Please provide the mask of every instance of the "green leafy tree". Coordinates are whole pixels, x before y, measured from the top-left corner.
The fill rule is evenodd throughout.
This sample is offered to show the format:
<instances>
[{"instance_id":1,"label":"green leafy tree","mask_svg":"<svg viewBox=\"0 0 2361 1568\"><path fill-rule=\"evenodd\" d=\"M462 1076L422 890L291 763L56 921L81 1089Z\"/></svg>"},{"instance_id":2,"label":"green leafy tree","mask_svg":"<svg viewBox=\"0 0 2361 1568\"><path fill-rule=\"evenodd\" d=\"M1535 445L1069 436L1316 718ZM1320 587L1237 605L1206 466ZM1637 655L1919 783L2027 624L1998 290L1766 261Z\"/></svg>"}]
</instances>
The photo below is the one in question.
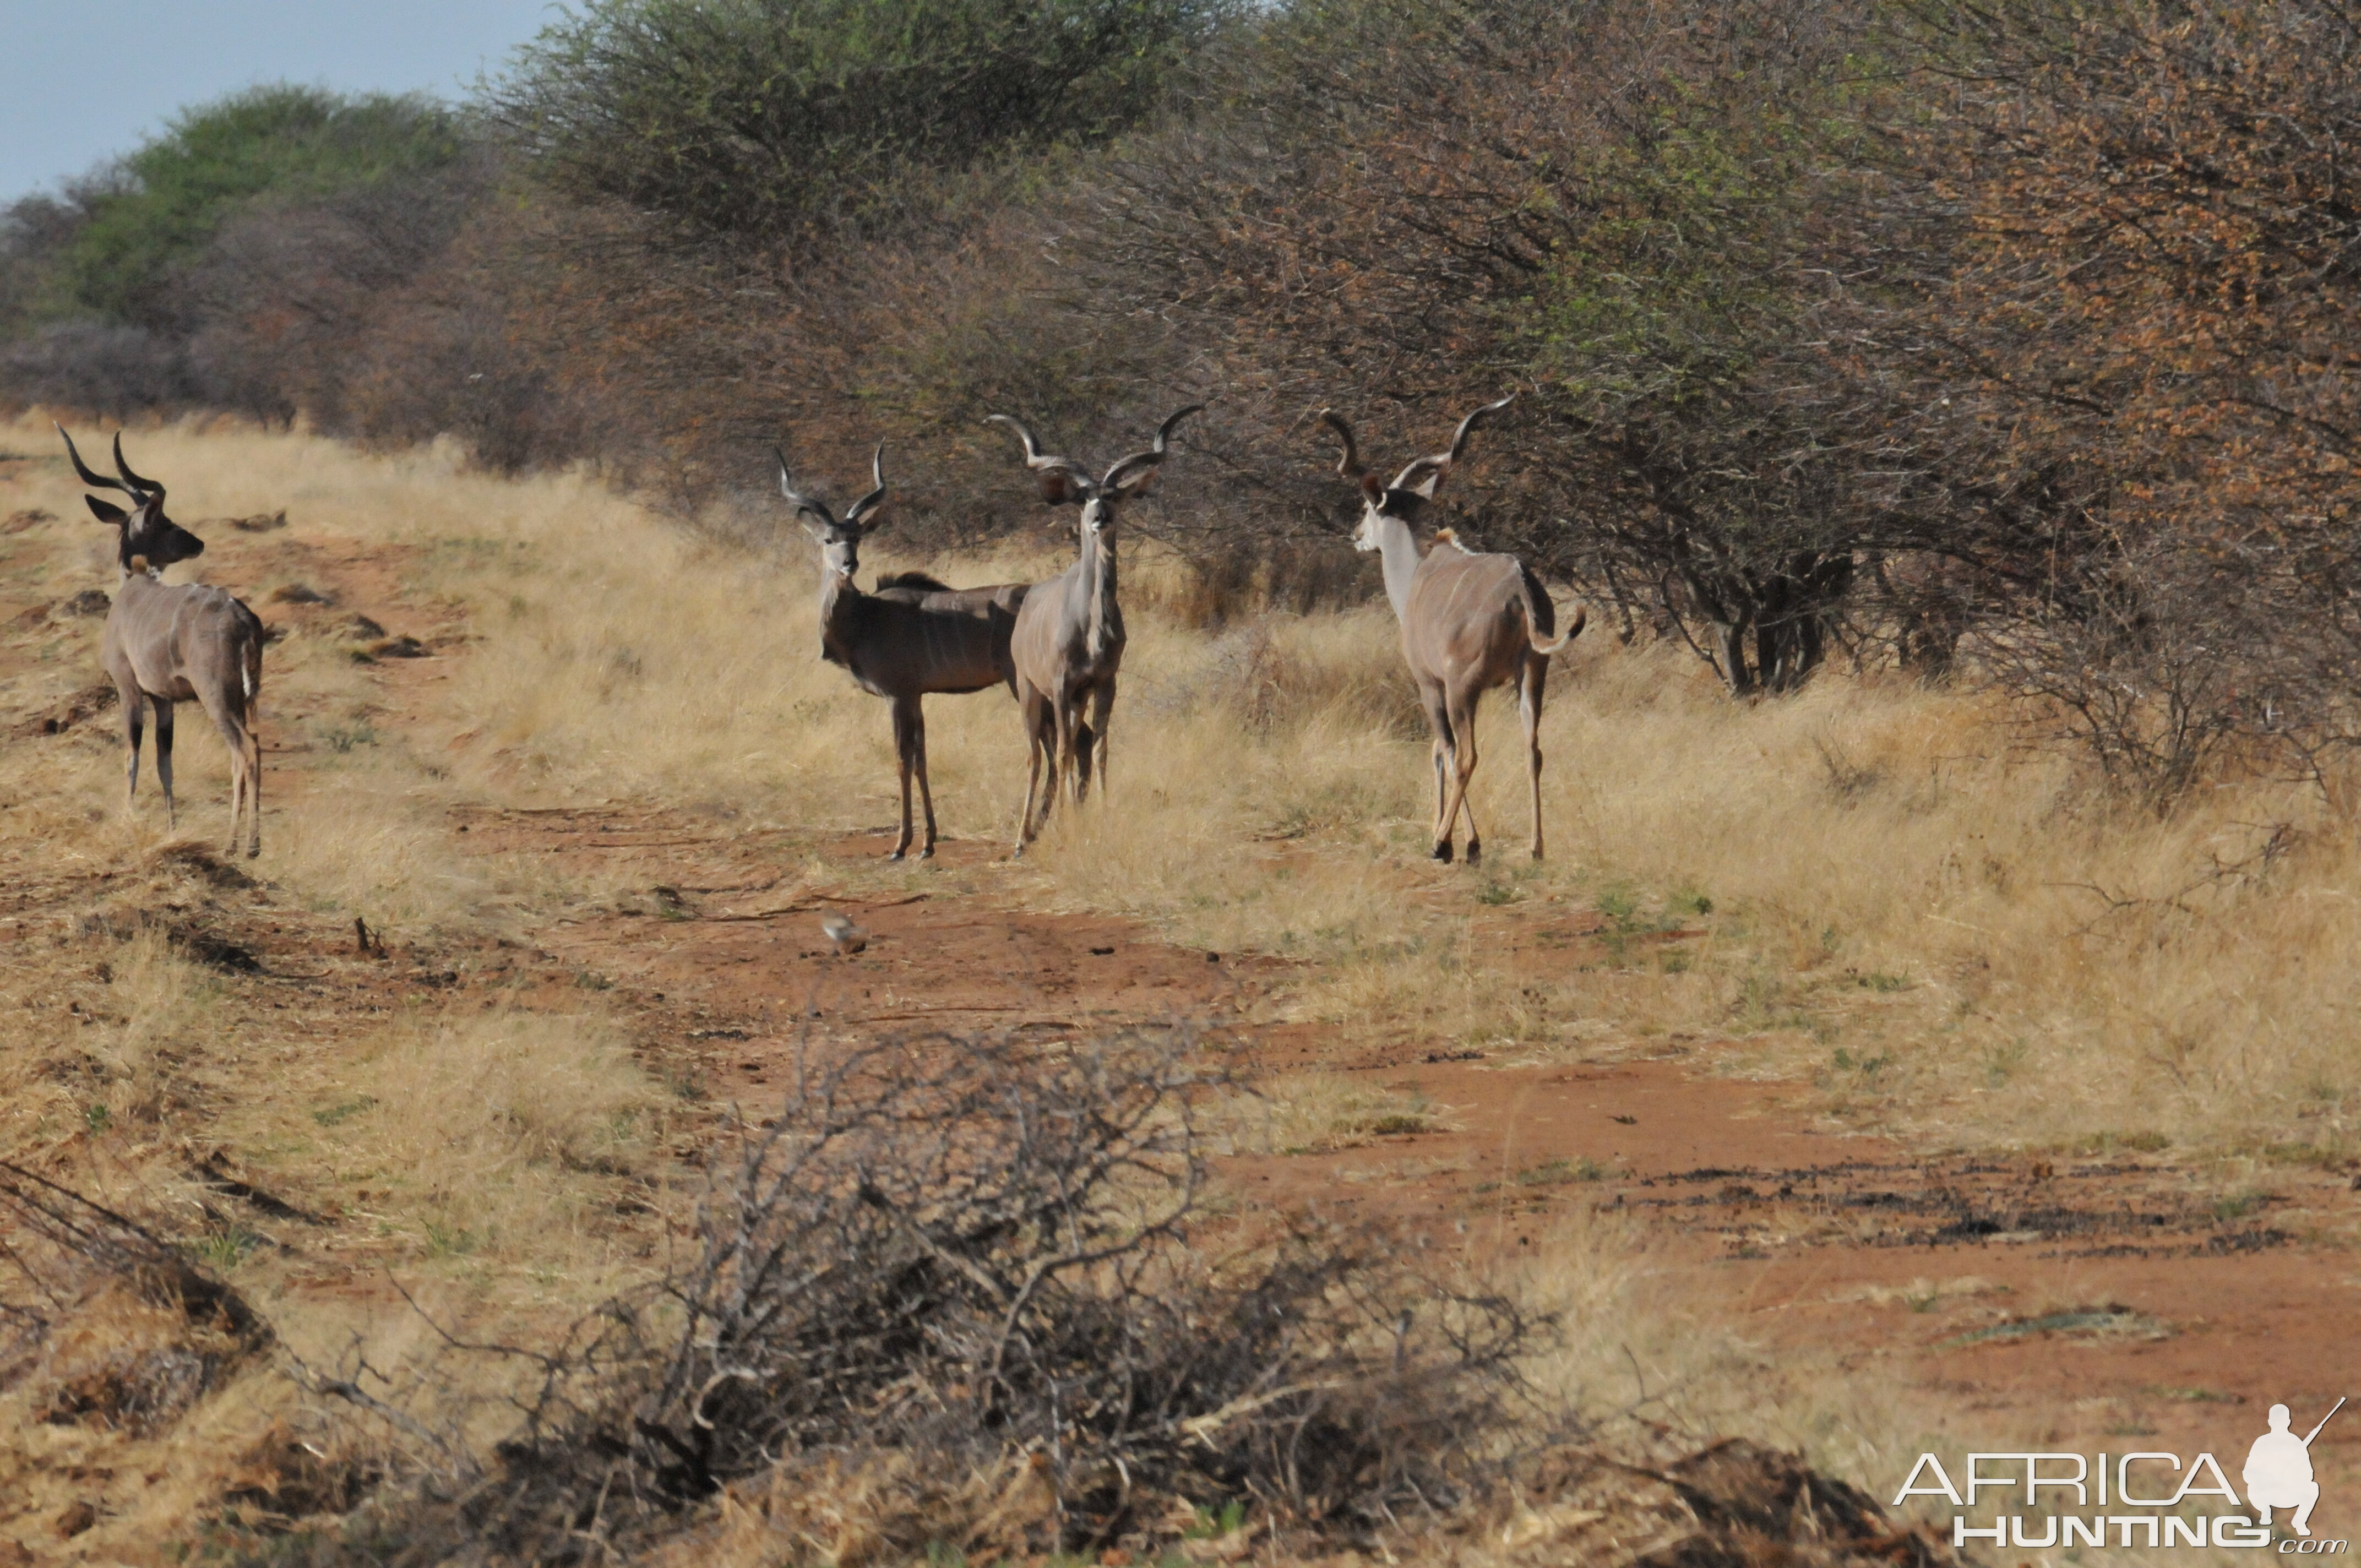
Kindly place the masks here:
<instances>
[{"instance_id":1,"label":"green leafy tree","mask_svg":"<svg viewBox=\"0 0 2361 1568\"><path fill-rule=\"evenodd\" d=\"M914 170L959 170L1001 149L1100 140L1151 109L1169 67L1218 18L1225 0L592 0L544 31L492 94L497 110L556 187L577 196L615 198L708 233L789 238L894 211Z\"/></svg>"},{"instance_id":2,"label":"green leafy tree","mask_svg":"<svg viewBox=\"0 0 2361 1568\"><path fill-rule=\"evenodd\" d=\"M159 135L126 158L107 180L91 184L81 202L84 215L61 240L56 257L54 308L117 322L157 323L173 313L173 280L232 216L258 200L311 200L384 181L431 172L457 159L465 146L462 123L455 112L424 99L375 94L348 97L313 88L281 84L253 88L183 112Z\"/></svg>"}]
</instances>

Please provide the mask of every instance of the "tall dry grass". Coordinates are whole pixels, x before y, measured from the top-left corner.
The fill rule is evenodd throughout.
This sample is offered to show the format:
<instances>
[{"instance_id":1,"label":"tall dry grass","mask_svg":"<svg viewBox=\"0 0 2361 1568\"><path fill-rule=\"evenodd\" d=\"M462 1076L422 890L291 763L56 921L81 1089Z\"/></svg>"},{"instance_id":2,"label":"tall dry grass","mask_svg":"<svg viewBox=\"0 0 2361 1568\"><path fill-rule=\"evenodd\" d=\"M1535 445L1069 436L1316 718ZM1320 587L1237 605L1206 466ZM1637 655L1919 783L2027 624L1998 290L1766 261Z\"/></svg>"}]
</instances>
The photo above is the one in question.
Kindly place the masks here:
<instances>
[{"instance_id":1,"label":"tall dry grass","mask_svg":"<svg viewBox=\"0 0 2361 1568\"><path fill-rule=\"evenodd\" d=\"M504 1012L454 1014L391 1029L346 1076L330 1102L313 1110L319 1137L345 1176L416 1217L430 1252L450 1255L490 1254L543 1266L590 1266L608 1240L585 1224L594 1207L612 1211L613 1187L536 1179L551 1170L626 1179L648 1173L664 1129L667 1096L630 1055L618 1030L601 1018Z\"/></svg>"},{"instance_id":2,"label":"tall dry grass","mask_svg":"<svg viewBox=\"0 0 2361 1568\"><path fill-rule=\"evenodd\" d=\"M1523 788L1510 707L1489 707L1473 803L1492 855L1480 868L1426 862L1427 751L1384 608L1195 627L1187 566L1133 535L1124 546L1132 638L1112 735L1114 807L1060 813L1038 855L964 879L1003 897L1136 914L1190 941L1306 959L1294 1009L1354 1027L1418 1030L1513 1055L1684 1050L1725 1069L1815 1075L1833 1105L1874 1121L2006 1140L2169 1139L2312 1151L2346 1147L2361 1071L2337 1044L2355 996L2361 922L2349 884L2351 827L2301 786L2230 781L2161 817L2106 795L2070 757L2033 746L1993 701L1834 670L1792 700L1734 706L1684 650L1620 647L1596 632L1556 662L1543 740L1551 860L1524 862ZM461 618L474 641L415 729L376 746L361 784L377 798L649 799L830 834L892 820L894 765L884 707L818 659L812 551L771 502L685 531L577 473L510 483L466 471L447 448L379 456L302 436L185 427L142 433L136 448L172 481L180 516L288 507L295 531L399 553L405 590ZM991 691L928 705L936 805L950 837L1006 841L1023 790L1024 751L1008 698ZM432 840L428 821L375 845L292 821L270 828L327 897L427 897L434 870L403 862L401 842ZM874 569L925 564L963 583L1039 576L1063 559L1058 543L957 563L895 559L890 529L871 544ZM269 678L327 713L347 675L324 656ZM1599 927L1593 938L1511 959L1516 934L1553 924ZM497 904L501 889L473 886L434 895L442 905Z\"/></svg>"},{"instance_id":3,"label":"tall dry grass","mask_svg":"<svg viewBox=\"0 0 2361 1568\"><path fill-rule=\"evenodd\" d=\"M264 856L221 865L199 851L226 829L226 757L200 710L183 704L178 727L179 831L167 829L149 748L134 810L123 811L119 714L97 713L60 735L0 744L0 851L20 894L0 936L0 1002L25 1021L0 1047L0 1156L48 1163L137 1209L195 1212L185 1168L206 1149L222 1149L304 1205L368 1212L363 1230L384 1259L476 1269L545 1293L561 1276L581 1306L640 1264L617 1255L616 1217L658 1159L669 1095L629 1057L621 1032L592 1005L561 1018L409 992L390 1014L331 984L316 1009L294 963L263 984L231 981L187 957L179 937L217 915L354 914L409 942L501 937L601 891L529 855L477 852L453 835L452 808L485 799L449 749L462 725L429 696L412 723L346 623L364 613L398 630L457 630L470 604L440 592L487 536L598 505L630 512L583 478L515 488L464 472L449 449L375 457L324 440L192 422L130 434L131 460L169 485L170 514L207 538L207 554L169 576L231 587L287 635L267 647L261 703L266 755ZM0 538L0 576L10 594L60 603L82 588L114 589L112 533L89 521L53 431L28 422L1 428L0 510L44 510L54 517ZM52 615L11 626L0 652L0 708L23 715L99 682L99 620ZM215 1262L266 1296L276 1288L275 1253L249 1236L226 1238ZM314 609L271 599L272 587L335 582L340 600ZM285 510L285 529L249 533L213 521ZM446 691L445 659L401 666L425 693Z\"/></svg>"}]
</instances>

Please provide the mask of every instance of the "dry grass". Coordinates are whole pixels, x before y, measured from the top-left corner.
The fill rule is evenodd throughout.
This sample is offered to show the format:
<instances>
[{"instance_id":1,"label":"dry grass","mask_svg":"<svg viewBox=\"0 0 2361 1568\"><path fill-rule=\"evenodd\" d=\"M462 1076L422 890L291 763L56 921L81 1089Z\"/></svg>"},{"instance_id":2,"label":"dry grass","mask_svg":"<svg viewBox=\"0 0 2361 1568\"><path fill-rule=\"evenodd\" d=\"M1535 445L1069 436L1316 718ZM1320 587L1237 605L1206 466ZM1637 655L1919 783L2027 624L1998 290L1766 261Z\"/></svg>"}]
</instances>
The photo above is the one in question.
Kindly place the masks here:
<instances>
[{"instance_id":1,"label":"dry grass","mask_svg":"<svg viewBox=\"0 0 2361 1568\"><path fill-rule=\"evenodd\" d=\"M1358 1147L1375 1137L1443 1130L1449 1125L1448 1112L1421 1093L1389 1088L1362 1077L1333 1072L1297 1073L1268 1083L1260 1097L1242 1102L1230 1135L1237 1151L1262 1154L1296 1154Z\"/></svg>"},{"instance_id":2,"label":"dry grass","mask_svg":"<svg viewBox=\"0 0 2361 1568\"><path fill-rule=\"evenodd\" d=\"M1424 743L1381 721L1388 699L1403 711L1388 620L1381 611L1272 624L1256 685L1233 677L1221 641L1155 625L1133 643L1142 675L1116 731L1131 788L1119 810L1065 822L1042 858L1063 896L1163 920L1191 940L1315 959L1300 1006L1351 1025L1380 1023L1514 1054L1684 1049L1720 1037L1713 1058L1731 1070L1816 1074L1834 1107L1891 1124L2015 1142L2114 1138L2348 1148L2359 1076L2334 1042L2354 996L2361 915L2346 886L2353 831L2305 790L2257 780L2213 791L2167 818L2105 798L2069 759L2018 749L2005 715L1981 700L1884 679L1831 676L1786 703L1732 706L1685 653L1587 645L1559 679L1543 737L1552 861L1526 862L1511 714L1496 703L1476 796L1496 858L1479 869L1423 863ZM1552 959L1522 938L1579 911L1601 948ZM1246 720L1272 707L1274 689L1299 702L1282 722Z\"/></svg>"},{"instance_id":3,"label":"dry grass","mask_svg":"<svg viewBox=\"0 0 2361 1568\"><path fill-rule=\"evenodd\" d=\"M892 886L957 885L1007 903L1128 913L1192 944L1301 960L1278 1012L1482 1048L1496 1060L1680 1052L1717 1070L1812 1077L1833 1113L1971 1142L2188 1146L2310 1161L2352 1152L2361 1063L2339 1046L2361 982L2352 826L2303 790L2259 780L2225 784L2162 817L2106 799L2070 759L2019 746L2008 715L1981 698L1833 671L1795 699L1733 706L1685 651L1621 649L1596 632L1558 663L1543 742L1551 861L1528 863L1512 714L1492 703L1474 801L1492 857L1477 868L1426 861L1427 755L1386 608L1195 626L1186 566L1135 541L1125 562L1132 638L1113 739L1115 809L1063 810L1025 862L830 873ZM263 609L291 630L267 661L266 737L303 750L301 769L271 764L263 863L275 895L321 916L469 938L511 934L611 890L517 856L460 854L448 834L454 806L644 800L736 824L842 834L891 820L893 764L884 707L818 659L810 547L770 511L686 532L579 474L508 483L465 471L447 449L378 456L302 436L186 425L140 434L134 461L170 478L182 521L289 509L283 533L214 534L199 576L237 585L346 582L338 607ZM463 1306L494 1298L579 1305L649 1266L614 1213L639 1199L671 1113L609 1020L422 1008L300 1034L251 1012L134 914L160 901L241 898L187 851L222 827L225 767L203 725L181 727L182 833L167 835L152 793L126 824L111 713L41 746L0 751L0 859L56 880L49 901L0 925L0 1003L32 1022L0 1054L0 1153L49 1162L106 1193L182 1200L162 1131L181 1110L311 1204L339 1207L367 1256L447 1284ZM1590 1329L1541 1375L1564 1407L1769 1436L1846 1475L1883 1475L1942 1425L1877 1387L1730 1344L1708 1308L1669 1300L1636 1236L1601 1221L1553 1240L1521 1288ZM947 835L1005 842L1023 791L1024 753L1008 698L989 693L929 705L936 799ZM1421 1109L1312 1073L1277 1087L1258 1137L1273 1147L1337 1147ZM0 705L32 712L91 684L94 620L19 634ZM5 541L9 578L52 600L108 579L98 529L60 521ZM393 723L341 617L356 610L468 652L409 678L412 721ZM1044 576L1058 549L934 564L872 550L874 570L922 565L963 583ZM233 1237L219 1261L268 1307L301 1293L288 1259ZM75 515L61 461L19 465L9 502ZM294 1336L319 1353L356 1324L304 1306ZM0 445L46 455L46 427L16 426Z\"/></svg>"},{"instance_id":4,"label":"dry grass","mask_svg":"<svg viewBox=\"0 0 2361 1568\"><path fill-rule=\"evenodd\" d=\"M179 832L167 830L150 756L135 812L123 813L119 715L86 712L61 735L12 735L0 748L0 857L10 895L0 912L0 1005L15 1022L0 1041L0 1155L141 1219L234 1284L301 1355L325 1366L356 1355L398 1369L434 1346L391 1281L421 1293L445 1321L533 1340L649 1271L662 1229L671 1100L625 1052L623 1030L574 992L574 1017L524 1012L499 939L598 893L524 856L471 853L450 835L450 810L480 799L444 759L447 737L408 730L384 711L385 674L436 685L433 663L371 670L353 614L424 637L451 630L461 609L434 597L426 547L489 496L434 453L388 463L299 438L182 427L133 438L134 457L169 477L174 515L208 535L207 556L173 573L233 584L286 634L265 655L266 829L262 861L225 862L209 851L226 824L226 768L219 740L192 707L178 727ZM150 1560L242 1486L258 1488L246 1512L269 1512L290 1464L314 1465L287 1431L319 1427L278 1368L254 1364L165 1431L149 1435L102 1419L60 1424L37 1419L44 1390L88 1379L148 1352L148 1317L97 1297L61 1319L42 1367L0 1394L0 1545ZM18 609L113 586L113 565L45 426L0 433L0 446L33 457L0 465L7 508L55 514L0 540L0 591L13 606L0 635L0 711L22 724L98 684L98 619ZM204 956L208 932L279 943L264 975L240 975ZM396 957L363 959L352 952L351 916L395 936ZM287 506L288 529L251 535L203 521ZM292 582L335 587L336 605L273 602L259 587ZM251 1183L285 1212L222 1193L218 1170ZM439 991L413 980L426 958L461 976ZM60 1522L84 1504L93 1522L71 1536Z\"/></svg>"},{"instance_id":5,"label":"dry grass","mask_svg":"<svg viewBox=\"0 0 2361 1568\"><path fill-rule=\"evenodd\" d=\"M1126 564L1133 636L1113 740L1116 810L1060 814L1038 858L980 881L1007 897L1140 915L1191 942L1309 959L1299 1012L1528 1054L1702 1048L1730 1070L1817 1074L1833 1106L1876 1121L2015 1142L2142 1137L2214 1145L2347 1145L2359 1070L2334 1045L2360 981L2361 911L2345 885L2352 829L2302 789L2254 780L2214 789L2165 819L2103 796L2070 758L2018 748L2006 714L1982 699L1834 672L1791 701L1734 706L1685 652L1587 640L1558 663L1544 738L1551 861L1528 865L1511 713L1492 704L1474 802L1494 855L1479 869L1425 862L1426 752L1383 605L1345 614L1260 618L1209 633L1174 617L1199 598L1183 565L1135 538ZM342 814L271 824L307 895L428 918L546 902L531 867L461 866L439 851L429 816L452 798L651 799L829 832L890 821L893 768L883 707L817 659L809 548L769 508L688 534L578 475L510 483L463 471L444 448L381 457L298 436L175 428L138 439L190 515L289 507L295 532L400 549L412 595L446 605L477 641L420 732L355 747L354 784L387 806L358 832ZM1023 788L1023 751L1006 697L991 693L929 705L937 806L951 837L1005 839ZM352 722L349 659L300 644L270 678L315 729ZM872 547L876 570L921 564L966 582L1042 576L1056 548L956 563L908 563ZM1522 937L1569 919L1598 929L1555 962ZM2268 867L2256 857L2279 823L2294 831Z\"/></svg>"},{"instance_id":6,"label":"dry grass","mask_svg":"<svg viewBox=\"0 0 2361 1568\"><path fill-rule=\"evenodd\" d=\"M588 1267L604 1243L583 1231L585 1206L613 1201L607 1189L535 1179L551 1169L613 1178L642 1176L662 1132L665 1099L602 1020L503 1012L423 1021L401 1029L376 1055L355 1069L333 1102L311 1113L345 1178L371 1190L394 1212L415 1214L430 1254Z\"/></svg>"}]
</instances>

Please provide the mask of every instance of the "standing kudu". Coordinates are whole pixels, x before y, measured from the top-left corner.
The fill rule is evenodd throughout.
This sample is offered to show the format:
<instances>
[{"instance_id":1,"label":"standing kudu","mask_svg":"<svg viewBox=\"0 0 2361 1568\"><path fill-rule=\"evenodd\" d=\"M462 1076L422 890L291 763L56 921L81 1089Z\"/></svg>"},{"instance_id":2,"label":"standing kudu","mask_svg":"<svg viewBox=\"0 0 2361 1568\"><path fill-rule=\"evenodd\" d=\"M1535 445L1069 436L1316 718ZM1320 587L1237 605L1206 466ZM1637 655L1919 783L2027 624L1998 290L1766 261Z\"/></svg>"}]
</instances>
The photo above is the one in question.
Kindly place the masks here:
<instances>
[{"instance_id":1,"label":"standing kudu","mask_svg":"<svg viewBox=\"0 0 2361 1568\"><path fill-rule=\"evenodd\" d=\"M911 785L915 771L924 814L925 834L920 859L934 855L938 836L928 771L922 697L930 693L966 694L1014 682L1009 641L1026 590L1021 585L954 591L917 575L882 580L880 594L863 594L855 583L861 541L881 525L872 521L885 493L880 444L873 461L874 489L853 504L840 521L823 503L798 493L783 455L778 455L780 489L822 551L822 581L819 609L823 660L845 667L863 689L891 700L900 779L899 835L890 859L903 860L913 839Z\"/></svg>"},{"instance_id":2,"label":"standing kudu","mask_svg":"<svg viewBox=\"0 0 2361 1568\"><path fill-rule=\"evenodd\" d=\"M1040 475L1044 497L1052 505L1080 503L1081 551L1076 562L1055 578L1033 587L1019 611L1011 644L1017 696L1028 741L1028 781L1016 852L1020 855L1045 822L1062 779L1078 806L1086 796L1094 764L1105 791L1108 762L1108 725L1126 638L1117 598L1116 510L1119 503L1146 489L1164 458L1171 431L1204 405L1194 403L1172 414L1158 428L1150 448L1125 456L1096 480L1074 460L1044 453L1030 429L1009 415L990 416L1017 433L1029 468ZM1044 758L1050 763L1048 788L1039 789Z\"/></svg>"},{"instance_id":3,"label":"standing kudu","mask_svg":"<svg viewBox=\"0 0 2361 1568\"><path fill-rule=\"evenodd\" d=\"M1330 410L1320 416L1344 441L1336 471L1362 487L1365 509L1353 538L1358 551L1380 553L1386 588L1401 627L1403 650L1431 729L1436 792L1433 857L1447 863L1453 857L1453 833L1463 810L1467 820L1466 860L1481 858L1480 834L1466 793L1477 763L1476 717L1481 694L1499 685L1516 685L1527 742L1534 860L1543 857L1538 733L1549 657L1581 633L1587 616L1577 605L1565 636L1550 640L1556 621L1551 600L1536 576L1514 555L1470 552L1446 529L1422 557L1411 527L1466 446L1472 430L1514 400L1505 399L1473 411L1458 425L1448 450L1411 463L1388 486L1363 466L1350 425Z\"/></svg>"},{"instance_id":4,"label":"standing kudu","mask_svg":"<svg viewBox=\"0 0 2361 1568\"><path fill-rule=\"evenodd\" d=\"M103 631L101 660L118 690L127 745L126 809L136 796L144 700L154 705L156 769L167 806L168 828L177 827L172 775L174 704L195 699L214 721L228 750L231 768L231 817L227 853L236 853L241 811L248 822L247 856L259 853L261 752L256 728L264 629L249 608L221 588L200 585L167 586L160 581L160 568L202 554L203 542L165 516L165 487L129 471L117 433L113 455L119 480L92 472L60 425L74 470L85 485L124 492L133 502L129 511L92 495L84 498L95 518L118 531L118 587Z\"/></svg>"}]
</instances>

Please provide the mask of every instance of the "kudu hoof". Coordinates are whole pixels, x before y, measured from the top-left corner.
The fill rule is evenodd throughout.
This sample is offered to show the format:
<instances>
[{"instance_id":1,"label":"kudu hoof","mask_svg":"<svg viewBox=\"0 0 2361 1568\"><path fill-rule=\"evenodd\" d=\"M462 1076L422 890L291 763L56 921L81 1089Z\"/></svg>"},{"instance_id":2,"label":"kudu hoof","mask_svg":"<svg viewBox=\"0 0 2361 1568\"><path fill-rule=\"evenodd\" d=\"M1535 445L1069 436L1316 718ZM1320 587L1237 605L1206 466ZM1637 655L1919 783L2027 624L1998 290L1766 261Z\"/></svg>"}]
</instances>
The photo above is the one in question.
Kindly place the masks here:
<instances>
[{"instance_id":1,"label":"kudu hoof","mask_svg":"<svg viewBox=\"0 0 2361 1568\"><path fill-rule=\"evenodd\" d=\"M928 845L920 851L918 858L923 861L935 858L936 850L934 846Z\"/></svg>"},{"instance_id":2,"label":"kudu hoof","mask_svg":"<svg viewBox=\"0 0 2361 1568\"><path fill-rule=\"evenodd\" d=\"M1432 851L1432 859L1443 863L1450 863L1454 858L1453 847L1449 840L1437 842Z\"/></svg>"},{"instance_id":3,"label":"kudu hoof","mask_svg":"<svg viewBox=\"0 0 2361 1568\"><path fill-rule=\"evenodd\" d=\"M886 859L892 862L899 862L905 860L906 852L905 849L897 849L890 852Z\"/></svg>"},{"instance_id":4,"label":"kudu hoof","mask_svg":"<svg viewBox=\"0 0 2361 1568\"><path fill-rule=\"evenodd\" d=\"M1479 841L1472 839L1467 844L1463 857L1466 863L1474 864L1480 861L1482 852Z\"/></svg>"}]
</instances>

